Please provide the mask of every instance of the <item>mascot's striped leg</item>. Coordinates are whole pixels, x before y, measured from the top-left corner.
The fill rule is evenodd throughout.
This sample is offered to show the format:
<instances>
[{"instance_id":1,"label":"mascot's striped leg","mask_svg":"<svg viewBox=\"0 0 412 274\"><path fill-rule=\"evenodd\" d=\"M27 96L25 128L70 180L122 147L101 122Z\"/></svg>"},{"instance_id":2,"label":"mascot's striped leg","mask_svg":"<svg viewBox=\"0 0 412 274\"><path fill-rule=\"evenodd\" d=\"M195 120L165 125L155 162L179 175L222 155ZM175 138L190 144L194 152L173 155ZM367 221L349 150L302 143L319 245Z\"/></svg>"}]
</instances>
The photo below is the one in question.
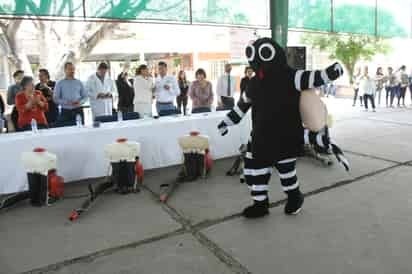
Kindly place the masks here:
<instances>
[{"instance_id":1,"label":"mascot's striped leg","mask_svg":"<svg viewBox=\"0 0 412 274\"><path fill-rule=\"evenodd\" d=\"M265 216L269 213L268 184L270 180L273 169L271 163L266 162L253 158L251 151L251 145L249 142L245 158L244 176L247 184L251 191L251 195L254 202L252 206L247 207L242 213L245 218L257 218ZM296 173L296 158L281 160L275 166L279 174L283 191L289 196L284 210L285 214L292 215L298 214L301 210L304 200L302 193L300 192L298 179Z\"/></svg>"},{"instance_id":2,"label":"mascot's striped leg","mask_svg":"<svg viewBox=\"0 0 412 274\"><path fill-rule=\"evenodd\" d=\"M280 178L283 191L288 195L288 200L285 207L285 214L292 215L298 214L300 212L304 199L302 194L299 188L299 183L296 172L296 158L287 159L277 162L275 166L278 172Z\"/></svg>"},{"instance_id":3,"label":"mascot's striped leg","mask_svg":"<svg viewBox=\"0 0 412 274\"><path fill-rule=\"evenodd\" d=\"M257 218L265 216L269 213L268 185L273 169L271 164L262 162L253 158L251 151L251 145L252 144L248 143L248 148L245 156L244 163L244 177L248 186L251 191L251 195L254 202L252 206L247 207L242 213L244 217L249 218Z\"/></svg>"}]
</instances>

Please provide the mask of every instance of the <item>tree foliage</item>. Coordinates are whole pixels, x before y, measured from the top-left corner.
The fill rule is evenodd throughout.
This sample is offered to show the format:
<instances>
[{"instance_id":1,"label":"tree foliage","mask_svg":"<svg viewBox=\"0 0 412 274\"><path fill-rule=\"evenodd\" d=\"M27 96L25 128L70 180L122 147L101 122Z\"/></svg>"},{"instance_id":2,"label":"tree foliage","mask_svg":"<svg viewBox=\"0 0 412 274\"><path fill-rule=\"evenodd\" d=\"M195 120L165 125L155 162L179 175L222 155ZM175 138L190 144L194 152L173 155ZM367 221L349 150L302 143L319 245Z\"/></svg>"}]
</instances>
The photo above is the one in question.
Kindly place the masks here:
<instances>
[{"instance_id":1,"label":"tree foliage","mask_svg":"<svg viewBox=\"0 0 412 274\"><path fill-rule=\"evenodd\" d=\"M296 28L301 28L313 30L331 31L331 0L317 0L313 1L301 0L289 0L289 17L288 21L289 27Z\"/></svg>"},{"instance_id":2,"label":"tree foliage","mask_svg":"<svg viewBox=\"0 0 412 274\"><path fill-rule=\"evenodd\" d=\"M25 16L23 15L36 16L68 16L66 17L81 16L82 14L82 1L64 0L2 0L0 4L0 13L4 14Z\"/></svg>"},{"instance_id":3,"label":"tree foliage","mask_svg":"<svg viewBox=\"0 0 412 274\"><path fill-rule=\"evenodd\" d=\"M397 14L394 14L389 11L378 6L377 15L377 30L375 27L375 6L360 4L338 4L335 0L333 8L333 32L344 32L362 34L368 34L373 35L378 29L377 35L387 37L407 37L409 33L404 26L399 25L396 19ZM290 0L289 9L289 26L295 28L299 28L323 31L332 31L331 0L315 0L311 1L303 0ZM409 8L407 5L405 8Z\"/></svg>"},{"instance_id":4,"label":"tree foliage","mask_svg":"<svg viewBox=\"0 0 412 274\"><path fill-rule=\"evenodd\" d=\"M199 2L194 4L193 17L194 21L198 22L209 23L220 23L227 24L246 25L250 23L250 19L247 14L236 9L239 5L238 0L198 0Z\"/></svg>"},{"instance_id":5,"label":"tree foliage","mask_svg":"<svg viewBox=\"0 0 412 274\"><path fill-rule=\"evenodd\" d=\"M39 39L40 66L49 68L54 77L62 77L62 65L67 61L78 63L88 56L101 41L108 37L119 38L117 34L120 22L74 22L45 21L41 20L41 16L83 17L83 3L87 18L138 19L155 19L179 21L189 21L189 1L185 0L89 0L85 1L71 0L2 0L0 4L0 14L23 15L30 18L38 33L36 35ZM207 2L200 3L203 11L207 13L212 21L231 24L248 24L248 17L243 12L231 10L227 2L222 0L207 0ZM15 62L17 68L22 68L23 63L28 64L28 58L17 49L20 24L12 24L10 20L0 21L3 32L4 39L11 50L9 55ZM238 0L231 0L231 4L236 4ZM134 35L129 32L129 36Z\"/></svg>"},{"instance_id":6,"label":"tree foliage","mask_svg":"<svg viewBox=\"0 0 412 274\"><path fill-rule=\"evenodd\" d=\"M177 20L183 17L186 12L186 16L181 20L188 21L189 16L187 10L189 4L187 0L89 0L85 1L73 0L2 0L0 3L0 14L16 15L70 17L83 17L84 15L89 18L105 18L128 19L144 19L154 17L161 19L170 19Z\"/></svg>"},{"instance_id":7,"label":"tree foliage","mask_svg":"<svg viewBox=\"0 0 412 274\"><path fill-rule=\"evenodd\" d=\"M330 34L306 34L302 36L302 42L320 50L328 52L331 59L337 59L343 63L349 73L350 81L352 84L352 77L356 63L362 60L369 61L377 54L387 54L391 49L391 48L387 41L383 39L370 36L352 34L348 35Z\"/></svg>"},{"instance_id":8,"label":"tree foliage","mask_svg":"<svg viewBox=\"0 0 412 274\"><path fill-rule=\"evenodd\" d=\"M70 17L81 16L83 13L83 8L82 1L64 0L23 0L6 0L0 4L0 13L23 15L28 15L36 29L38 33L39 41L40 62L41 66L48 67L54 75L58 78L62 76L62 66L67 61L78 63L88 56L99 43L108 36L113 34L120 24L119 22L108 22L102 23L88 22L84 23L49 21L43 21L39 17L45 15L66 16ZM118 17L127 19L138 18L140 15L149 14L156 17L156 14L173 14L178 17L181 13L180 10L184 8L185 0L89 0L85 3L89 3L87 7L94 17L105 18L109 18ZM2 20L0 24L3 34L3 38L10 49L9 56L17 68L22 68L22 64L28 63L27 57L18 50L19 39L17 34L20 28L21 20ZM56 49L60 50L58 55L50 59L50 52Z\"/></svg>"}]
</instances>

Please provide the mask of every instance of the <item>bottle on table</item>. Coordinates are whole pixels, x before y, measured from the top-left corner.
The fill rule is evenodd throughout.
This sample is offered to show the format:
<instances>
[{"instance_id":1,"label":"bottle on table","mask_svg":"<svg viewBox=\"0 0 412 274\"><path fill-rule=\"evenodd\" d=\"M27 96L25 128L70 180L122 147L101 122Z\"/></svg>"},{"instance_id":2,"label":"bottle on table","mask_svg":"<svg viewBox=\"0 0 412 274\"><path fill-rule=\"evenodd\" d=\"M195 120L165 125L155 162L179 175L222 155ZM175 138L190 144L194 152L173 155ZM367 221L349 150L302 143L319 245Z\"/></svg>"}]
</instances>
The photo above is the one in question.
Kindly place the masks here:
<instances>
[{"instance_id":1,"label":"bottle on table","mask_svg":"<svg viewBox=\"0 0 412 274\"><path fill-rule=\"evenodd\" d=\"M123 120L123 115L122 111L118 111L117 116L117 118L118 122L124 121Z\"/></svg>"},{"instance_id":2,"label":"bottle on table","mask_svg":"<svg viewBox=\"0 0 412 274\"><path fill-rule=\"evenodd\" d=\"M37 133L38 132L38 128L37 121L33 118L31 121L31 128L33 133Z\"/></svg>"},{"instance_id":3,"label":"bottle on table","mask_svg":"<svg viewBox=\"0 0 412 274\"><path fill-rule=\"evenodd\" d=\"M80 114L77 114L76 117L76 126L79 128L83 127L82 126L82 119Z\"/></svg>"}]
</instances>

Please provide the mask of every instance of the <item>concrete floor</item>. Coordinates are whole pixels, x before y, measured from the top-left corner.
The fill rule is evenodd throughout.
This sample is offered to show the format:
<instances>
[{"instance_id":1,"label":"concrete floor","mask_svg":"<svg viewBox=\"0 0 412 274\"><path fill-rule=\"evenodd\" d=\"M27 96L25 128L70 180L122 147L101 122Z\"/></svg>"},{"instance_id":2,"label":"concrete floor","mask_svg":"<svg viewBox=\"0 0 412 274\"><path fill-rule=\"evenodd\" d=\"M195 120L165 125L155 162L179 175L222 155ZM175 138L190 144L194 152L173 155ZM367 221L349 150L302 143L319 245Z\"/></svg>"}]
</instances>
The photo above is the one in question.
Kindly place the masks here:
<instances>
[{"instance_id":1,"label":"concrete floor","mask_svg":"<svg viewBox=\"0 0 412 274\"><path fill-rule=\"evenodd\" d=\"M363 111L359 108L352 108L349 100L329 99L329 111L335 114L335 123L332 133L337 143L344 148L351 163L351 172L347 173L337 164L329 168L304 157L298 161L298 173L303 190L307 195L304 209L299 216L289 217L283 215L283 201L285 197L281 192L277 175L271 181L271 213L267 218L253 221L243 219L238 213L251 202L246 187L238 182L238 178L225 177L225 173L234 159L216 161L213 172L207 180L181 185L166 205L160 204L157 197L160 185L177 177L178 167L146 172L145 188L141 193L125 196L108 193L85 215L74 224L66 220L70 211L81 203L86 190L84 182L66 186L68 198L51 207L39 209L23 204L0 213L0 274L23 273L121 273L186 274L209 273L248 273L363 274L412 273L412 238L410 234L412 230L412 109L380 109L375 113Z\"/></svg>"}]
</instances>

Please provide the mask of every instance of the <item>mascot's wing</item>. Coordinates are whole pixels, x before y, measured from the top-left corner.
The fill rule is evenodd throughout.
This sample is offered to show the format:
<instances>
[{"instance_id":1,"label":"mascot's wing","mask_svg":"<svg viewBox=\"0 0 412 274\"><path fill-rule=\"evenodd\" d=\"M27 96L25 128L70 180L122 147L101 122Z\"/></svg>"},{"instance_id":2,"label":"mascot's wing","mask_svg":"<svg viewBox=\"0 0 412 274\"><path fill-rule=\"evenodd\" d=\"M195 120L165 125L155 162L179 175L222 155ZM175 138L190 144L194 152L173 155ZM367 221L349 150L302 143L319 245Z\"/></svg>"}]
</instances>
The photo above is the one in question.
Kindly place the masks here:
<instances>
[{"instance_id":1,"label":"mascot's wing","mask_svg":"<svg viewBox=\"0 0 412 274\"><path fill-rule=\"evenodd\" d=\"M335 80L340 77L343 73L343 67L338 63L336 63L323 70L308 71L302 70L298 70L295 72L294 83L295 88L297 91L301 91L315 88L320 87L330 82Z\"/></svg>"},{"instance_id":2,"label":"mascot's wing","mask_svg":"<svg viewBox=\"0 0 412 274\"><path fill-rule=\"evenodd\" d=\"M305 128L304 136L304 140L305 144L309 145L313 145L314 149L319 153L325 153L332 152L335 156L339 163L341 163L348 172L350 168L348 161L344 155L343 151L332 141L329 135L329 131L327 127L318 132L313 132Z\"/></svg>"}]
</instances>

